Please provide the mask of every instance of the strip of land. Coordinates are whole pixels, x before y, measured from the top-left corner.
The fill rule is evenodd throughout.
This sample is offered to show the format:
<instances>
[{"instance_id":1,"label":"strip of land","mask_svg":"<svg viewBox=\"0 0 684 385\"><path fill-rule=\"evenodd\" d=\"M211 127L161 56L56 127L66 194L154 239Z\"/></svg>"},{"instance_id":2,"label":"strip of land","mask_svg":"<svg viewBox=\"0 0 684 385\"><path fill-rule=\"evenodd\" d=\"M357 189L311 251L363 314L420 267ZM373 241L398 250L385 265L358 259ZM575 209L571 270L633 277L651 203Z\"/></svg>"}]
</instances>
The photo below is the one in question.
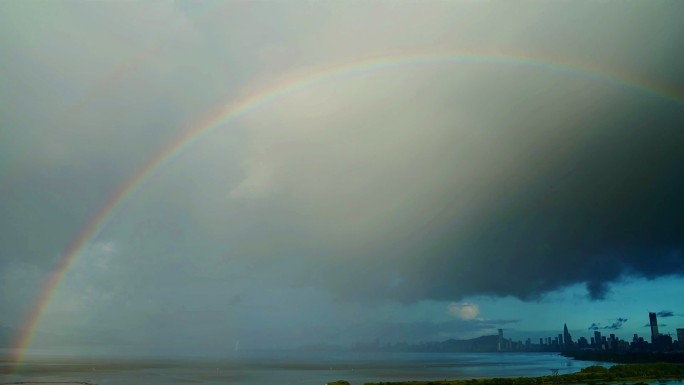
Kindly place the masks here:
<instances>
[{"instance_id":1,"label":"strip of land","mask_svg":"<svg viewBox=\"0 0 684 385\"><path fill-rule=\"evenodd\" d=\"M610 362L617 363L652 363L663 362L684 364L684 352L619 352L603 351L584 350L580 351L575 351L565 352L561 355L579 360L590 361Z\"/></svg>"},{"instance_id":2,"label":"strip of land","mask_svg":"<svg viewBox=\"0 0 684 385\"><path fill-rule=\"evenodd\" d=\"M387 382L377 382L367 383L364 385L554 385L561 384L568 385L573 384L604 385L610 383L617 383L624 384L628 383L637 384L655 380L684 380L684 364L664 363L650 363L644 364L615 365L609 368L601 366L591 366L583 369L579 372L566 374L535 377L498 378L455 380L409 381Z\"/></svg>"}]
</instances>

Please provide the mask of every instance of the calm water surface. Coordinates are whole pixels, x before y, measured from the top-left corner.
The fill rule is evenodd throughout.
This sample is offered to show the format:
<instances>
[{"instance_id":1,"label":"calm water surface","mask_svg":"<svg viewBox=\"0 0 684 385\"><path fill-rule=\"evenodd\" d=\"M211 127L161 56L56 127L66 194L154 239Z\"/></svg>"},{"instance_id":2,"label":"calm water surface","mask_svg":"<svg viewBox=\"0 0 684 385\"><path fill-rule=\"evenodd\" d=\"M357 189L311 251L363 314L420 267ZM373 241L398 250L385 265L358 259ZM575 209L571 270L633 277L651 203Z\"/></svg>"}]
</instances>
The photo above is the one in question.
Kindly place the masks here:
<instances>
[{"instance_id":1,"label":"calm water surface","mask_svg":"<svg viewBox=\"0 0 684 385\"><path fill-rule=\"evenodd\" d=\"M60 363L55 373L44 369L40 372L30 373L30 365L42 365L45 369L45 363L28 364L25 372L14 377L12 381L45 381L86 380L102 385L140 385L234 384L247 385L266 384L319 385L339 379L346 379L355 385L367 382L411 380L455 379L491 377L508 377L549 375L552 369L558 369L560 373L576 372L585 367L597 364L607 366L611 364L572 360L556 354L544 353L334 353L271 352L267 353L245 353L225 361L205 361L161 362L142 365L136 364L109 366L94 364L92 368L74 364L71 372L68 364Z\"/></svg>"}]
</instances>

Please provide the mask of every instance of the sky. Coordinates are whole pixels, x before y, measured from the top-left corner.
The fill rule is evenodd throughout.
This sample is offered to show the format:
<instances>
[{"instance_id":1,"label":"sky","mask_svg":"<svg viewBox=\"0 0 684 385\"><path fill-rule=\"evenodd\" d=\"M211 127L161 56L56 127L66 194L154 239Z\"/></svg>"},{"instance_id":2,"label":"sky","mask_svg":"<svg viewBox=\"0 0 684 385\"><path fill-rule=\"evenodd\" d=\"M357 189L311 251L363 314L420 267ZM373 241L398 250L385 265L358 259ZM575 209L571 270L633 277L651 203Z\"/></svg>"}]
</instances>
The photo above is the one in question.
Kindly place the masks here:
<instances>
[{"instance_id":1,"label":"sky","mask_svg":"<svg viewBox=\"0 0 684 385\"><path fill-rule=\"evenodd\" d=\"M348 346L356 342L421 342L494 334L499 327L515 339L556 336L566 322L574 337L588 336L597 328L631 340L632 333L648 336L648 312L658 312L664 333L684 326L684 311L679 295L684 287L684 89L683 2L380 1L309 2L155 1L144 2L0 1L0 272L0 345L8 349L36 310L46 282L58 273L71 245L104 210L105 219L77 252L41 310L29 348L83 354L112 353L219 355L241 348L288 348L321 343ZM234 119L223 119L161 163L111 212L104 209L153 160L234 104L252 106Z\"/></svg>"}]
</instances>

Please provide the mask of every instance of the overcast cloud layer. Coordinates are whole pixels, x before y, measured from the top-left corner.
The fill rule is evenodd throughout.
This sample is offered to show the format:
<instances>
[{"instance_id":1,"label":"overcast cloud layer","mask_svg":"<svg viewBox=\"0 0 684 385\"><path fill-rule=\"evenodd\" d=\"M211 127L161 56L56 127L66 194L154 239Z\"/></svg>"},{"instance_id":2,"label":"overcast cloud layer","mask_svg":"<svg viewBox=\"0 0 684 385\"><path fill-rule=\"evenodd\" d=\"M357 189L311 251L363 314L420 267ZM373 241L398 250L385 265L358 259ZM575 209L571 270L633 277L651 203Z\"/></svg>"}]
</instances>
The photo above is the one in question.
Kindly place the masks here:
<instances>
[{"instance_id":1,"label":"overcast cloud layer","mask_svg":"<svg viewBox=\"0 0 684 385\"><path fill-rule=\"evenodd\" d=\"M189 147L143 186L86 247L63 281L40 324L42 330L85 340L106 332L115 342L145 345L176 335L175 346L221 346L239 340L299 342L369 339L384 330L389 338L439 338L517 324L517 317L491 320L466 299L473 296L515 297L536 302L552 291L585 284L587 297L598 301L610 294L611 284L632 277L684 276L684 102L572 72L525 65L435 62L371 71L309 87L232 121ZM286 80L364 58L420 52L491 53L542 58L682 90L684 86L683 4L669 2L575 3L379 2L267 3L79 2L41 3L0 2L0 117L0 324L20 328L42 286L69 244L119 187L148 160L218 108ZM444 310L436 320L416 310L427 303Z\"/></svg>"}]
</instances>

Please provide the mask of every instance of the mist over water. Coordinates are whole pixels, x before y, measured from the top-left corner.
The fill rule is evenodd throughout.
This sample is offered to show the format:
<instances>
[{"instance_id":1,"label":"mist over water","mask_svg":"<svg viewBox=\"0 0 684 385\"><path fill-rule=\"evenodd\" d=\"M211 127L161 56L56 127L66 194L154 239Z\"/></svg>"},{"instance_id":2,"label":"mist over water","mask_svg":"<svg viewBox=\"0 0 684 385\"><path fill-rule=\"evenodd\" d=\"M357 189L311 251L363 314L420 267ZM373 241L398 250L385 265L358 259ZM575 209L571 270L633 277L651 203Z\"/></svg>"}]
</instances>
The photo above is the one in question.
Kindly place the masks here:
<instances>
[{"instance_id":1,"label":"mist over water","mask_svg":"<svg viewBox=\"0 0 684 385\"><path fill-rule=\"evenodd\" d=\"M279 352L242 352L238 355L225 360L192 359L157 361L150 360L80 363L76 361L28 362L18 375L16 381L26 378L37 381L87 380L101 385L160 384L170 385L191 383L206 384L232 384L251 385L272 383L299 385L320 384L340 379L349 380L353 385L369 382L412 380L431 380L533 376L549 375L551 369L558 369L560 374L575 372L592 365L601 364L588 361L576 361L556 354L542 353L412 353L299 352L283 351Z\"/></svg>"}]
</instances>

